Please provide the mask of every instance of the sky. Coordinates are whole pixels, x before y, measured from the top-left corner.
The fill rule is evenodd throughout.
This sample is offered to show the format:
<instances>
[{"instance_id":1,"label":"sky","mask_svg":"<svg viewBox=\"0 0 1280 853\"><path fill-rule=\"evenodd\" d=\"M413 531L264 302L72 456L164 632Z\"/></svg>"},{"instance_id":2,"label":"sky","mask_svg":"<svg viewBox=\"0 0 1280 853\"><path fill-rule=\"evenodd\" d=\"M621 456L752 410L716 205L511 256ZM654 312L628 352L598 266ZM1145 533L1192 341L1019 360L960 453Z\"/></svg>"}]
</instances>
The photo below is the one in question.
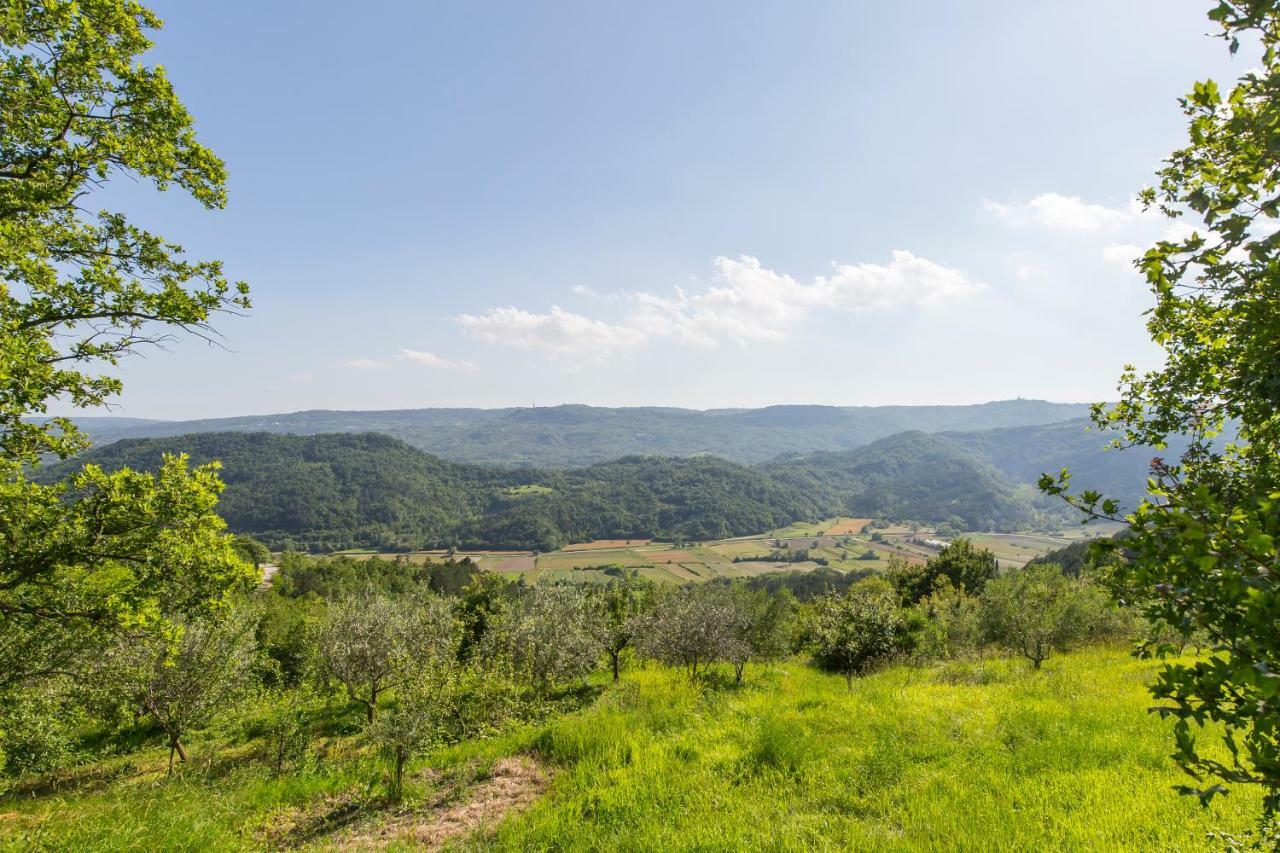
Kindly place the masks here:
<instances>
[{"instance_id":1,"label":"sky","mask_svg":"<svg viewBox=\"0 0 1280 853\"><path fill-rule=\"evenodd\" d=\"M100 200L250 283L255 307L247 316L218 319L223 348L192 339L127 361L117 415L176 419L323 409L590 404L707 408L795 403L851 405L969 403L1020 396L1065 401L1110 399L1123 364L1159 364L1142 324L1151 296L1130 263L1144 245L1185 225L1141 212L1132 199L1185 134L1177 99L1197 78L1233 79L1251 64L1208 36L1207 1L1133 0L919 2L914 4L827 2L367 2L362 3L151 0L166 23L147 61L165 65L203 140L228 164L230 205L211 213L178 193L118 179Z\"/></svg>"}]
</instances>

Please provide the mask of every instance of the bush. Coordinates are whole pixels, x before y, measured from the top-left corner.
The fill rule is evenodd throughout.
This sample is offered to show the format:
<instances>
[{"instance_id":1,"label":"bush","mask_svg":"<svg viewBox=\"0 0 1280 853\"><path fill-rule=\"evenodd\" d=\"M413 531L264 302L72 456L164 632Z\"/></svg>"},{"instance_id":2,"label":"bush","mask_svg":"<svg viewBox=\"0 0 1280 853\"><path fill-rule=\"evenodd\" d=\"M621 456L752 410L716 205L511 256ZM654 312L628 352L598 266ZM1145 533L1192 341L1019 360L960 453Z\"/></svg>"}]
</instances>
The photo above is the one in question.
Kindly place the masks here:
<instances>
[{"instance_id":1,"label":"bush","mask_svg":"<svg viewBox=\"0 0 1280 853\"><path fill-rule=\"evenodd\" d=\"M1107 611L1107 600L1103 592L1087 582L1066 576L1055 564L1035 564L1009 573L987 584L982 597L982 614L984 629L988 637L1010 651L1024 655L1037 670L1052 651L1065 651L1090 636Z\"/></svg>"},{"instance_id":2,"label":"bush","mask_svg":"<svg viewBox=\"0 0 1280 853\"><path fill-rule=\"evenodd\" d=\"M584 678L595 669L605 650L603 617L581 585L543 585L534 585L515 600L511 607L496 620L481 643L482 657L490 661L505 660L541 694L557 685Z\"/></svg>"},{"instance_id":3,"label":"bush","mask_svg":"<svg viewBox=\"0 0 1280 853\"><path fill-rule=\"evenodd\" d=\"M66 767L75 761L75 726L66 709L56 696L37 689L29 689L21 696L5 697L0 706L0 767L6 775L20 775L28 773L42 773Z\"/></svg>"},{"instance_id":4,"label":"bush","mask_svg":"<svg viewBox=\"0 0 1280 853\"><path fill-rule=\"evenodd\" d=\"M904 620L892 590L881 583L864 582L850 588L846 594L829 593L815 602L809 630L814 661L821 668L843 674L851 690L853 678L883 664L901 652Z\"/></svg>"},{"instance_id":5,"label":"bush","mask_svg":"<svg viewBox=\"0 0 1280 853\"><path fill-rule=\"evenodd\" d=\"M946 659L956 659L965 657L977 651L983 640L982 608L980 599L948 583L940 586L920 602L919 609L928 619L929 628L926 634L924 650L928 656Z\"/></svg>"}]
</instances>

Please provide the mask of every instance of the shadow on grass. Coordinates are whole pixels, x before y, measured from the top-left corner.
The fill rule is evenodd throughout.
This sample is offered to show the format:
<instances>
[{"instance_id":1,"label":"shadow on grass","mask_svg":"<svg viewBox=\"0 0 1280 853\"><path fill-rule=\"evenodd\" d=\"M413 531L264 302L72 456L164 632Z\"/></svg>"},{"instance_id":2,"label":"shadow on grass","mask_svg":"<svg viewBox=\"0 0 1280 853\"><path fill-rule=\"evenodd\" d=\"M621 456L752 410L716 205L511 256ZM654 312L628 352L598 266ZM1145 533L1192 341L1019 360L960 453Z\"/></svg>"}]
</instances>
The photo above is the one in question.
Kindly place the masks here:
<instances>
[{"instance_id":1,"label":"shadow on grass","mask_svg":"<svg viewBox=\"0 0 1280 853\"><path fill-rule=\"evenodd\" d=\"M387 805L381 801L363 801L351 794L325 802L322 808L313 813L300 816L298 820L287 826L278 827L266 834L265 841L271 846L277 848L293 848L302 846L353 825Z\"/></svg>"},{"instance_id":2,"label":"shadow on grass","mask_svg":"<svg viewBox=\"0 0 1280 853\"><path fill-rule=\"evenodd\" d=\"M138 767L130 760L119 764L106 766L99 764L88 765L17 780L0 793L0 800L43 796L74 791L85 792L102 789L117 780L140 772Z\"/></svg>"}]
</instances>

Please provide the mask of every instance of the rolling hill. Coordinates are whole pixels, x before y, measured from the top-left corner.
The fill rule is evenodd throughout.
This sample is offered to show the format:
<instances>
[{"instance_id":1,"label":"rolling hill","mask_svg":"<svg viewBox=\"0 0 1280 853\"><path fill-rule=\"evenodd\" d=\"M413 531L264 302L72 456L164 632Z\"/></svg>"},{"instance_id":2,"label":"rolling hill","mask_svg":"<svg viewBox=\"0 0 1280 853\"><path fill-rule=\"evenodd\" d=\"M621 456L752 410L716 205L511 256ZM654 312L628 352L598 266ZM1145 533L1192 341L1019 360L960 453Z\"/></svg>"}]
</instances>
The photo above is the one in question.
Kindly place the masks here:
<instances>
[{"instance_id":1,"label":"rolling hill","mask_svg":"<svg viewBox=\"0 0 1280 853\"><path fill-rule=\"evenodd\" d=\"M328 550L352 547L415 548L449 545L554 549L573 542L604 538L657 538L695 541L755 533L797 521L848 515L952 525L959 529L1004 531L1062 524L1067 518L1064 506L1041 497L1022 472L1035 470L1034 458L998 465L1000 443L963 435L936 435L909 430L848 451L795 454L752 466L710 456L685 458L636 456L566 470L504 467L448 462L386 435L336 433L309 436L232 432L149 439L128 439L94 449L83 458L42 470L51 479L86 460L107 467L155 468L164 452L188 452L196 463L221 459L226 487L220 510L233 530L257 536L277 548ZM1070 447L1085 463L1100 450Z\"/></svg>"},{"instance_id":2,"label":"rolling hill","mask_svg":"<svg viewBox=\"0 0 1280 853\"><path fill-rule=\"evenodd\" d=\"M760 463L784 454L849 450L903 431L969 431L1048 424L1087 415L1088 406L1029 400L1009 400L969 406L912 406L848 407L783 405L757 409L694 410L656 407L610 408L570 405L539 408L479 409L428 409L377 411L315 411L191 421L141 421L118 418L85 417L76 419L99 445L125 438L155 438L207 432L263 432L300 435L376 432L395 437L418 449L457 462L554 468L589 465L631 455L690 456L707 454L742 463Z\"/></svg>"}]
</instances>

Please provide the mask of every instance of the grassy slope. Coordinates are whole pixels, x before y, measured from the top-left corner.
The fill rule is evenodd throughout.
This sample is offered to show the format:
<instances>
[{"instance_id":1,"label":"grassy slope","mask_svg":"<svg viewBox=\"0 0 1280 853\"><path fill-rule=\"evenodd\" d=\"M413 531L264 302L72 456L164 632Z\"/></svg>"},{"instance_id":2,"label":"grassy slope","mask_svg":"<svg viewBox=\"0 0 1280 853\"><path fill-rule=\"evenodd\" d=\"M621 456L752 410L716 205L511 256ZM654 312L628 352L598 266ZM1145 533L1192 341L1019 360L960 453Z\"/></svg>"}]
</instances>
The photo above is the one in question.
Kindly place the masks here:
<instances>
[{"instance_id":1,"label":"grassy slope","mask_svg":"<svg viewBox=\"0 0 1280 853\"><path fill-rule=\"evenodd\" d=\"M502 849L1080 849L1203 849L1207 829L1243 830L1258 806L1255 793L1239 789L1207 810L1169 790L1182 779L1166 758L1171 743L1164 725L1146 712L1149 666L1118 650L1094 650L1054 659L1037 675L1018 660L891 670L858 682L849 693L840 678L820 674L797 661L750 674L743 688L705 689L668 670L636 670L591 707L548 724L443 751L426 763L445 770L530 750L559 769L552 792L525 814L511 817L482 845ZM0 831L45 820L38 841L53 849L102 849L248 846L283 813L330 794L361 789L376 769L370 759L360 758L277 783L248 765L167 784L150 777L112 782L97 790L0 803ZM411 795L431 796L424 782Z\"/></svg>"}]
</instances>

